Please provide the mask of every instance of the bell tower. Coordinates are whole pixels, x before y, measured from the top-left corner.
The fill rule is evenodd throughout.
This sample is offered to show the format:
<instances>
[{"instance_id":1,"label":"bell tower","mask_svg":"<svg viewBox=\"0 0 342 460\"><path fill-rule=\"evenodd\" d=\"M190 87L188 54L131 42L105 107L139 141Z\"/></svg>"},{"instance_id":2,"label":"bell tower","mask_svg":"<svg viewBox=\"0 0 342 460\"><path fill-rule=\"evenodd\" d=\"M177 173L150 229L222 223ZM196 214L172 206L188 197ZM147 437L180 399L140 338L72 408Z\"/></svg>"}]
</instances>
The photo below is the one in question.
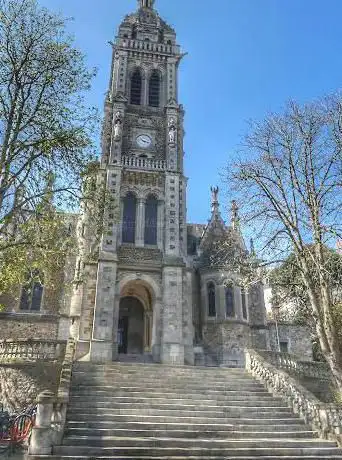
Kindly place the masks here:
<instances>
[{"instance_id":1,"label":"bell tower","mask_svg":"<svg viewBox=\"0 0 342 460\"><path fill-rule=\"evenodd\" d=\"M105 217L105 227L99 254L95 307L91 345L93 360L106 356L108 360L112 351L115 360L118 338L116 334L120 305L120 293L119 280L128 276L133 277L145 275L153 278L159 283L160 293L154 292L158 288L148 288L155 303L152 346L155 359L167 363L184 363L184 355L192 353L192 332L185 334L183 330L184 313L185 303L183 290L191 291L190 287L184 288L184 279L188 280L185 269L187 246L186 211L186 191L187 181L183 174L183 125L184 111L178 100L178 69L183 55L176 41L176 33L158 14L154 7L154 0L138 0L138 8L136 12L125 17L119 28L117 37L112 45L113 53L109 86L105 104L105 115L102 138L101 176L113 202L118 208L118 218L110 208ZM184 342L184 334L189 336Z\"/></svg>"}]
</instances>

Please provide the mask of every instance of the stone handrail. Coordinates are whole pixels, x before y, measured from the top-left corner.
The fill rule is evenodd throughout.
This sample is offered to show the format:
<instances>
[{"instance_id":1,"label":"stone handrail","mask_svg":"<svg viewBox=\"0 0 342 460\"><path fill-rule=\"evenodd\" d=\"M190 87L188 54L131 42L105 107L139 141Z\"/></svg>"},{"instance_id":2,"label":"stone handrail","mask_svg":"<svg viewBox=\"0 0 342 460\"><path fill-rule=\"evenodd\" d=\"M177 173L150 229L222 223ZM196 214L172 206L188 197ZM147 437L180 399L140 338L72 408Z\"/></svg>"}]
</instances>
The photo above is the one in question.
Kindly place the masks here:
<instances>
[{"instance_id":1,"label":"stone handrail","mask_svg":"<svg viewBox=\"0 0 342 460\"><path fill-rule=\"evenodd\" d=\"M70 395L70 389L72 374L72 368L75 355L76 346L74 338L70 338L67 343L61 370L57 394L47 391L42 392L37 399L37 412L36 423L33 429L29 447L29 455L51 455L53 446L61 444L64 432L66 420L66 416Z\"/></svg>"},{"instance_id":2,"label":"stone handrail","mask_svg":"<svg viewBox=\"0 0 342 460\"><path fill-rule=\"evenodd\" d=\"M66 341L47 340L25 339L6 339L4 340L0 340L0 363L24 362L37 361L62 361L64 357L66 345Z\"/></svg>"},{"instance_id":3,"label":"stone handrail","mask_svg":"<svg viewBox=\"0 0 342 460\"><path fill-rule=\"evenodd\" d=\"M297 381L284 371L277 369L274 365L270 363L258 352L254 350L245 350L246 368L251 374L265 385L267 389L275 395L282 397L293 411L301 417L306 423L319 432L320 436L326 439L331 439L336 440L341 446L342 442L342 408L332 404L327 404L323 403L301 385Z\"/></svg>"},{"instance_id":4,"label":"stone handrail","mask_svg":"<svg viewBox=\"0 0 342 460\"><path fill-rule=\"evenodd\" d=\"M276 352L267 350L258 350L258 353L262 355L267 361L272 364L276 367L282 369L302 375L306 377L311 377L319 379L328 381L332 380L332 376L329 367L326 363L320 362L316 362L300 360L294 355L287 353Z\"/></svg>"}]
</instances>

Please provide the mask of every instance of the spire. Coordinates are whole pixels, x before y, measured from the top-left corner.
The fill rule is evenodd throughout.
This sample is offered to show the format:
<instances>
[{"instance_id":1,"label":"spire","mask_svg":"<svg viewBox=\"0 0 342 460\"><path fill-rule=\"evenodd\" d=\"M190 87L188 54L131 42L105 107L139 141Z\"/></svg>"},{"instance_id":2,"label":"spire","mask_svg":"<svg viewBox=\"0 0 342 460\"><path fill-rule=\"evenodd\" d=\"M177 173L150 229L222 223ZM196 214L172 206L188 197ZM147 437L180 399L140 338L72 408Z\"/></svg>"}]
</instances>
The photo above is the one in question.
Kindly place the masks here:
<instances>
[{"instance_id":1,"label":"spire","mask_svg":"<svg viewBox=\"0 0 342 460\"><path fill-rule=\"evenodd\" d=\"M219 188L217 187L211 187L212 198L211 199L211 209L213 214L217 214L219 211L219 205L218 198Z\"/></svg>"},{"instance_id":2,"label":"spire","mask_svg":"<svg viewBox=\"0 0 342 460\"><path fill-rule=\"evenodd\" d=\"M232 201L231 214L231 218L232 228L235 230L239 230L240 228L239 209L239 207L235 199Z\"/></svg>"},{"instance_id":3,"label":"spire","mask_svg":"<svg viewBox=\"0 0 342 460\"><path fill-rule=\"evenodd\" d=\"M146 8L153 9L154 4L155 0L138 0L139 9L140 8Z\"/></svg>"},{"instance_id":4,"label":"spire","mask_svg":"<svg viewBox=\"0 0 342 460\"><path fill-rule=\"evenodd\" d=\"M252 257L255 257L256 255L255 247L254 243L254 239L252 237L250 240L250 253Z\"/></svg>"}]
</instances>

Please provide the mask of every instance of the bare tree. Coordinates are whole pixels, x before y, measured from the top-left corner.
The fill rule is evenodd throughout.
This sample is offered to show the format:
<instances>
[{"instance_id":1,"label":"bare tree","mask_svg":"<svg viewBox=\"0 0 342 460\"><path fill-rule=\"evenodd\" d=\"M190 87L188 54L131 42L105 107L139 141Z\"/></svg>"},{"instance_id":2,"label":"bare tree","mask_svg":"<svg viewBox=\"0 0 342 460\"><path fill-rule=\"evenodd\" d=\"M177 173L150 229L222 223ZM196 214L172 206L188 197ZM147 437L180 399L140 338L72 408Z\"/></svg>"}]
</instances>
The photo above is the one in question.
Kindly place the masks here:
<instances>
[{"instance_id":1,"label":"bare tree","mask_svg":"<svg viewBox=\"0 0 342 460\"><path fill-rule=\"evenodd\" d=\"M336 303L331 282L332 278L326 258L326 248L336 248L336 244L342 233L342 97L337 94L308 105L300 106L295 103L289 103L285 112L280 115L271 115L261 122L251 123L249 134L246 136L243 149L244 157L232 167L229 177L233 190L240 195L240 203L243 220L252 226L254 234L259 236L260 257L266 261L285 260L292 252L309 300L310 312L314 322L322 351L333 372L338 388L342 391L342 354L335 323Z\"/></svg>"},{"instance_id":2,"label":"bare tree","mask_svg":"<svg viewBox=\"0 0 342 460\"><path fill-rule=\"evenodd\" d=\"M80 173L93 157L92 140L97 128L97 112L85 106L85 94L89 90L94 71L87 69L83 54L73 46L73 40L65 33L65 20L43 8L39 7L36 0L0 0L0 242L8 241L13 227L13 221L17 221L29 212L35 212L36 207L44 200L47 180L53 173L54 181L54 203L66 209L78 200L81 187Z\"/></svg>"}]
</instances>

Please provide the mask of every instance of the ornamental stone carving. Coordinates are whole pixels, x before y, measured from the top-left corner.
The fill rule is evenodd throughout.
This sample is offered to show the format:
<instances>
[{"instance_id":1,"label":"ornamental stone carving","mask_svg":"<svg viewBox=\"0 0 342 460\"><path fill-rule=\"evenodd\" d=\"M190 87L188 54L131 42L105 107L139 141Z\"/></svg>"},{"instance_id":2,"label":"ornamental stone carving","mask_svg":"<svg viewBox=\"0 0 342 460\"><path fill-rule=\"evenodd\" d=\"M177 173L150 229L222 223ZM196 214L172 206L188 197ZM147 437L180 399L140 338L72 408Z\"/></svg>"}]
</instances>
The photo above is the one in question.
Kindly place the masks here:
<instances>
[{"instance_id":1,"label":"ornamental stone carving","mask_svg":"<svg viewBox=\"0 0 342 460\"><path fill-rule=\"evenodd\" d=\"M169 144L174 145L176 142L177 131L176 127L176 123L174 119L175 118L170 118L168 125L168 140Z\"/></svg>"},{"instance_id":2,"label":"ornamental stone carving","mask_svg":"<svg viewBox=\"0 0 342 460\"><path fill-rule=\"evenodd\" d=\"M121 140L122 134L122 116L121 112L118 111L115 115L114 122L114 140L117 141Z\"/></svg>"}]
</instances>

